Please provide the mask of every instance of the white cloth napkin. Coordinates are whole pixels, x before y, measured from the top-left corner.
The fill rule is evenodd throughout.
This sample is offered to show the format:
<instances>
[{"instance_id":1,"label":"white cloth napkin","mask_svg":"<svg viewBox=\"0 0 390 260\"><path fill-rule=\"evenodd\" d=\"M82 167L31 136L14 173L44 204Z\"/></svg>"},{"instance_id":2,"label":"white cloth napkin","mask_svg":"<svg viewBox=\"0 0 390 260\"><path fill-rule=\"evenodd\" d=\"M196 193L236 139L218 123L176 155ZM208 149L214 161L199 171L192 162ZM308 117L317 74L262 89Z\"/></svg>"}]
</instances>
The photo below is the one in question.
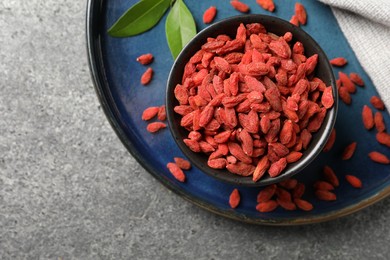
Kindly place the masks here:
<instances>
[{"instance_id":1,"label":"white cloth napkin","mask_svg":"<svg viewBox=\"0 0 390 260\"><path fill-rule=\"evenodd\" d=\"M387 109L390 109L390 0L319 0L322 2L331 6L337 20L343 32L350 44L360 63L372 80L381 97L385 103Z\"/></svg>"}]
</instances>

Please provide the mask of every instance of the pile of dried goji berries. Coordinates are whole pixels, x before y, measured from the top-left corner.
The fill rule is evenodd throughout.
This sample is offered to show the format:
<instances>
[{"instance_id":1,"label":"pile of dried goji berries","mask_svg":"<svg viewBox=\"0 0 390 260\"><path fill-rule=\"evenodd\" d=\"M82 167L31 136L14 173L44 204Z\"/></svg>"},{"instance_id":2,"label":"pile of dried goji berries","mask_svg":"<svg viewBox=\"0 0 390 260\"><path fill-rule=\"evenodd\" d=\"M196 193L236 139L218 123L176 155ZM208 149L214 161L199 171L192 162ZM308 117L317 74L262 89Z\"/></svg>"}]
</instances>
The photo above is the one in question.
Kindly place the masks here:
<instances>
[{"instance_id":1,"label":"pile of dried goji berries","mask_svg":"<svg viewBox=\"0 0 390 260\"><path fill-rule=\"evenodd\" d=\"M223 34L207 40L185 65L182 82L175 87L174 93L179 105L174 107L174 111L182 116L180 125L189 131L188 136L182 141L194 152L201 152L208 155L208 166L215 169L226 169L232 173L244 176L252 176L253 181L257 181L266 174L275 178L286 168L287 164L298 161L309 146L313 134L319 130L327 113L334 103L332 87L327 85L320 79L315 77L314 73L318 60L318 54L306 57L303 44L299 42L292 43L293 36L289 31L281 36L269 33L261 23L246 24L242 24L238 27L234 38Z\"/></svg>"}]
</instances>

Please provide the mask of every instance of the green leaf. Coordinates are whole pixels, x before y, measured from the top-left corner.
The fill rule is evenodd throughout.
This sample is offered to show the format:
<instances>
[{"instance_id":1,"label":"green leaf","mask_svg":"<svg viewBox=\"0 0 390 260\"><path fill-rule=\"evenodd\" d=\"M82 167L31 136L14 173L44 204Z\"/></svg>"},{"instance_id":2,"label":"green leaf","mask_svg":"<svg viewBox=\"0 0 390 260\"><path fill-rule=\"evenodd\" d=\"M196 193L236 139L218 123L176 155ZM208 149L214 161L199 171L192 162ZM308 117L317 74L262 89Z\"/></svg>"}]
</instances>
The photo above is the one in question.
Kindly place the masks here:
<instances>
[{"instance_id":1,"label":"green leaf","mask_svg":"<svg viewBox=\"0 0 390 260\"><path fill-rule=\"evenodd\" d=\"M186 6L182 0L176 0L176 1L169 13L167 17L166 22L165 28L167 41L171 52L174 59L176 58L182 49L196 34L196 27L194 19L191 13Z\"/></svg>"},{"instance_id":2,"label":"green leaf","mask_svg":"<svg viewBox=\"0 0 390 260\"><path fill-rule=\"evenodd\" d=\"M144 32L150 29L157 24L171 4L171 0L142 0L128 9L115 23L108 31L109 34L114 37L124 37L133 36Z\"/></svg>"}]
</instances>

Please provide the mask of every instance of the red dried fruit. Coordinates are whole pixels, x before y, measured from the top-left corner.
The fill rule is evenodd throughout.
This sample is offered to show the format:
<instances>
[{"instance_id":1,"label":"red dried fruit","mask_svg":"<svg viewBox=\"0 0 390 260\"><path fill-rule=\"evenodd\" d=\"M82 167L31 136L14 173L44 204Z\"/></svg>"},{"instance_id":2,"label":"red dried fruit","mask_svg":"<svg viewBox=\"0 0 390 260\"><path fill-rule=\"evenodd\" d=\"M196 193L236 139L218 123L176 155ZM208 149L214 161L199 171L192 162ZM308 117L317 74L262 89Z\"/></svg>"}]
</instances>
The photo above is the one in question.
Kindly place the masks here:
<instances>
[{"instance_id":1,"label":"red dried fruit","mask_svg":"<svg viewBox=\"0 0 390 260\"><path fill-rule=\"evenodd\" d=\"M344 57L338 57L331 59L330 62L331 65L339 67L345 66L348 62Z\"/></svg>"},{"instance_id":2,"label":"red dried fruit","mask_svg":"<svg viewBox=\"0 0 390 260\"><path fill-rule=\"evenodd\" d=\"M327 191L334 190L334 186L328 182L324 181L316 181L313 186L316 190L325 190Z\"/></svg>"},{"instance_id":3,"label":"red dried fruit","mask_svg":"<svg viewBox=\"0 0 390 260\"><path fill-rule=\"evenodd\" d=\"M267 186L260 191L257 196L257 203L265 202L270 200L274 195L275 193L277 188L276 184L272 184Z\"/></svg>"},{"instance_id":4,"label":"red dried fruit","mask_svg":"<svg viewBox=\"0 0 390 260\"><path fill-rule=\"evenodd\" d=\"M350 72L349 77L353 83L354 83L359 86L364 86L364 82L363 80L358 73L351 73Z\"/></svg>"},{"instance_id":5,"label":"red dried fruit","mask_svg":"<svg viewBox=\"0 0 390 260\"><path fill-rule=\"evenodd\" d=\"M369 158L373 161L381 164L390 164L390 159L385 155L379 152L375 151L368 153Z\"/></svg>"},{"instance_id":6,"label":"red dried fruit","mask_svg":"<svg viewBox=\"0 0 390 260\"><path fill-rule=\"evenodd\" d=\"M335 201L337 198L335 194L329 191L325 190L316 190L315 193L315 195L318 199L326 201Z\"/></svg>"},{"instance_id":7,"label":"red dried fruit","mask_svg":"<svg viewBox=\"0 0 390 260\"><path fill-rule=\"evenodd\" d=\"M323 152L327 152L330 151L334 144L336 139L336 132L335 128L333 128L330 135L328 140L323 149Z\"/></svg>"},{"instance_id":8,"label":"red dried fruit","mask_svg":"<svg viewBox=\"0 0 390 260\"><path fill-rule=\"evenodd\" d=\"M375 126L378 132L384 132L386 130L386 126L384 122L383 115L382 116L381 112L377 111L374 116L374 120Z\"/></svg>"},{"instance_id":9,"label":"red dried fruit","mask_svg":"<svg viewBox=\"0 0 390 260\"><path fill-rule=\"evenodd\" d=\"M191 167L191 163L187 160L183 158L179 157L174 157L174 160L177 166L183 170L189 170Z\"/></svg>"},{"instance_id":10,"label":"red dried fruit","mask_svg":"<svg viewBox=\"0 0 390 260\"><path fill-rule=\"evenodd\" d=\"M239 189L234 189L230 195L229 198L229 204L231 208L235 208L239 205L240 201L241 197L240 199L240 194L238 190Z\"/></svg>"},{"instance_id":11,"label":"red dried fruit","mask_svg":"<svg viewBox=\"0 0 390 260\"><path fill-rule=\"evenodd\" d=\"M303 155L301 152L295 151L293 151L289 153L286 157L287 163L293 163L298 161Z\"/></svg>"},{"instance_id":12,"label":"red dried fruit","mask_svg":"<svg viewBox=\"0 0 390 260\"><path fill-rule=\"evenodd\" d=\"M296 26L299 26L299 21L297 16L296 15L292 15L291 20L290 18L290 23Z\"/></svg>"},{"instance_id":13,"label":"red dried fruit","mask_svg":"<svg viewBox=\"0 0 390 260\"><path fill-rule=\"evenodd\" d=\"M249 12L250 9L248 5L244 3L239 1L240 0L232 0L234 1L230 1L230 3L233 7L235 9L240 12L245 13Z\"/></svg>"},{"instance_id":14,"label":"red dried fruit","mask_svg":"<svg viewBox=\"0 0 390 260\"><path fill-rule=\"evenodd\" d=\"M153 56L151 53L147 53L147 54L140 55L140 56L136 58L137 62L138 62L143 65L147 65L151 63L152 62L154 57Z\"/></svg>"},{"instance_id":15,"label":"red dried fruit","mask_svg":"<svg viewBox=\"0 0 390 260\"><path fill-rule=\"evenodd\" d=\"M298 183L294 189L293 189L292 193L292 197L295 198L301 198L303 195L305 191L305 185L302 183L298 182Z\"/></svg>"},{"instance_id":16,"label":"red dried fruit","mask_svg":"<svg viewBox=\"0 0 390 260\"><path fill-rule=\"evenodd\" d=\"M333 106L334 102L333 95L333 90L331 86L327 87L326 87L322 94L321 101L322 105L327 109L329 109Z\"/></svg>"},{"instance_id":17,"label":"red dried fruit","mask_svg":"<svg viewBox=\"0 0 390 260\"><path fill-rule=\"evenodd\" d=\"M291 201L289 201L283 200L279 198L276 199L277 202L283 209L291 211L294 210L296 210L296 205Z\"/></svg>"},{"instance_id":18,"label":"red dried fruit","mask_svg":"<svg viewBox=\"0 0 390 260\"><path fill-rule=\"evenodd\" d=\"M372 112L371 108L366 105L363 106L362 115L362 119L364 127L368 130L372 129L373 128L375 123L374 120L373 112Z\"/></svg>"},{"instance_id":19,"label":"red dried fruit","mask_svg":"<svg viewBox=\"0 0 390 260\"><path fill-rule=\"evenodd\" d=\"M325 179L326 180L334 186L334 187L338 187L339 185L339 180L337 176L333 170L330 166L325 166L323 169L323 175Z\"/></svg>"},{"instance_id":20,"label":"red dried fruit","mask_svg":"<svg viewBox=\"0 0 390 260\"><path fill-rule=\"evenodd\" d=\"M140 81L142 85L147 85L151 82L153 75L153 69L151 68L149 68L142 74L141 79Z\"/></svg>"},{"instance_id":21,"label":"red dried fruit","mask_svg":"<svg viewBox=\"0 0 390 260\"><path fill-rule=\"evenodd\" d=\"M146 128L148 132L153 133L157 132L162 129L165 128L166 128L166 124L161 122L152 122L147 125L147 128Z\"/></svg>"},{"instance_id":22,"label":"red dried fruit","mask_svg":"<svg viewBox=\"0 0 390 260\"><path fill-rule=\"evenodd\" d=\"M247 164L251 164L252 162L252 161L251 157L245 154L245 153L239 144L234 142L229 142L228 144L229 152L239 160Z\"/></svg>"},{"instance_id":23,"label":"red dried fruit","mask_svg":"<svg viewBox=\"0 0 390 260\"><path fill-rule=\"evenodd\" d=\"M267 156L263 156L259 161L253 173L253 181L255 182L259 180L269 168L270 167L270 163Z\"/></svg>"},{"instance_id":24,"label":"red dried fruit","mask_svg":"<svg viewBox=\"0 0 390 260\"><path fill-rule=\"evenodd\" d=\"M355 84L351 81L347 74L343 73L344 72L339 71L339 78L341 82L341 85L346 88L346 90L350 93L354 93L356 92L356 88Z\"/></svg>"},{"instance_id":25,"label":"red dried fruit","mask_svg":"<svg viewBox=\"0 0 390 260\"><path fill-rule=\"evenodd\" d=\"M200 152L201 150L201 148L199 142L195 140L189 139L183 139L183 141L189 149L193 151L194 152Z\"/></svg>"},{"instance_id":26,"label":"red dried fruit","mask_svg":"<svg viewBox=\"0 0 390 260\"><path fill-rule=\"evenodd\" d=\"M295 14L300 24L305 25L307 21L307 15L305 7L300 3L296 3L295 6Z\"/></svg>"},{"instance_id":27,"label":"red dried fruit","mask_svg":"<svg viewBox=\"0 0 390 260\"><path fill-rule=\"evenodd\" d=\"M260 203L256 205L256 210L263 213L268 212L274 211L278 206L279 204L274 200L269 200L265 202L260 202Z\"/></svg>"},{"instance_id":28,"label":"red dried fruit","mask_svg":"<svg viewBox=\"0 0 390 260\"><path fill-rule=\"evenodd\" d=\"M215 6L210 6L203 14L203 22L206 24L212 23L212 22L214 19L217 13L217 10Z\"/></svg>"},{"instance_id":29,"label":"red dried fruit","mask_svg":"<svg viewBox=\"0 0 390 260\"><path fill-rule=\"evenodd\" d=\"M352 187L357 188L362 188L363 184L362 186L362 181L357 177L353 175L346 175L345 177L348 182L349 182Z\"/></svg>"},{"instance_id":30,"label":"red dried fruit","mask_svg":"<svg viewBox=\"0 0 390 260\"><path fill-rule=\"evenodd\" d=\"M247 164L240 161L235 164L227 164L226 168L229 172L242 176L249 176L252 174L253 174L255 167L251 164Z\"/></svg>"},{"instance_id":31,"label":"red dried fruit","mask_svg":"<svg viewBox=\"0 0 390 260\"><path fill-rule=\"evenodd\" d=\"M162 105L161 107L160 105L157 115L158 120L163 121L165 121L167 116L166 115L166 109L165 105Z\"/></svg>"},{"instance_id":32,"label":"red dried fruit","mask_svg":"<svg viewBox=\"0 0 390 260\"><path fill-rule=\"evenodd\" d=\"M356 149L357 143L358 142L353 142L351 143L347 146L345 148L342 154L342 160L349 160L353 155Z\"/></svg>"},{"instance_id":33,"label":"red dried fruit","mask_svg":"<svg viewBox=\"0 0 390 260\"><path fill-rule=\"evenodd\" d=\"M370 102L376 109L380 110L384 110L385 108L384 102L377 96L373 96L370 98Z\"/></svg>"},{"instance_id":34,"label":"red dried fruit","mask_svg":"<svg viewBox=\"0 0 390 260\"><path fill-rule=\"evenodd\" d=\"M282 181L278 183L278 185L288 190L292 190L293 189L297 186L298 182L296 179L289 179Z\"/></svg>"},{"instance_id":35,"label":"red dried fruit","mask_svg":"<svg viewBox=\"0 0 390 260\"><path fill-rule=\"evenodd\" d=\"M286 158L282 158L277 161L271 164L269 169L268 172L271 177L275 177L279 175L285 169L287 165L287 161Z\"/></svg>"},{"instance_id":36,"label":"red dried fruit","mask_svg":"<svg viewBox=\"0 0 390 260\"><path fill-rule=\"evenodd\" d=\"M313 209L313 205L309 202L308 201L297 198L296 199L295 197L294 202L299 209L306 211L311 211Z\"/></svg>"},{"instance_id":37,"label":"red dried fruit","mask_svg":"<svg viewBox=\"0 0 390 260\"><path fill-rule=\"evenodd\" d=\"M351 97L348 91L345 86L344 88L343 86L339 88L338 91L340 99L347 105L350 105L352 101Z\"/></svg>"},{"instance_id":38,"label":"red dried fruit","mask_svg":"<svg viewBox=\"0 0 390 260\"><path fill-rule=\"evenodd\" d=\"M150 107L146 108L143 112L142 116L142 120L145 120L146 121L151 119L156 116L159 110L159 107Z\"/></svg>"},{"instance_id":39,"label":"red dried fruit","mask_svg":"<svg viewBox=\"0 0 390 260\"><path fill-rule=\"evenodd\" d=\"M214 159L209 159L208 161L208 165L210 168L217 169L222 169L226 168L227 163L226 159L222 158L216 158Z\"/></svg>"},{"instance_id":40,"label":"red dried fruit","mask_svg":"<svg viewBox=\"0 0 390 260\"><path fill-rule=\"evenodd\" d=\"M176 163L171 162L167 164L167 167L170 172L178 181L183 182L185 181L186 177L183 171Z\"/></svg>"},{"instance_id":41,"label":"red dried fruit","mask_svg":"<svg viewBox=\"0 0 390 260\"><path fill-rule=\"evenodd\" d=\"M256 3L265 10L272 12L274 12L275 8L275 4L274 4L273 0L256 0Z\"/></svg>"},{"instance_id":42,"label":"red dried fruit","mask_svg":"<svg viewBox=\"0 0 390 260\"><path fill-rule=\"evenodd\" d=\"M380 132L376 134L376 138L379 143L388 146L386 147L390 147L390 134L389 134L385 132Z\"/></svg>"}]
</instances>

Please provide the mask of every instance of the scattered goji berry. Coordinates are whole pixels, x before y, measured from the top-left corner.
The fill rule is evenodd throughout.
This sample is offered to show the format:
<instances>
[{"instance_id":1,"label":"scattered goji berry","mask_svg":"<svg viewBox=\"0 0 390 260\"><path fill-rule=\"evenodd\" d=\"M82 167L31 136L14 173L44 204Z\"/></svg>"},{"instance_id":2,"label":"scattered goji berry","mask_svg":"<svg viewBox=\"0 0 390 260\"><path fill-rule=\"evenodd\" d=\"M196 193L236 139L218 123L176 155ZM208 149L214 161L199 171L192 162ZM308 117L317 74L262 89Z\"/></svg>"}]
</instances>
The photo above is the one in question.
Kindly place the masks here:
<instances>
[{"instance_id":1,"label":"scattered goji berry","mask_svg":"<svg viewBox=\"0 0 390 260\"><path fill-rule=\"evenodd\" d=\"M232 0L231 2L230 0L230 4L234 7L233 8L240 12L245 13L249 12L250 9L248 5L244 3L239 1L240 0Z\"/></svg>"},{"instance_id":2,"label":"scattered goji berry","mask_svg":"<svg viewBox=\"0 0 390 260\"><path fill-rule=\"evenodd\" d=\"M375 123L374 120L373 112L372 112L371 108L366 105L363 106L362 115L362 119L364 127L368 130L372 129L373 128Z\"/></svg>"},{"instance_id":3,"label":"scattered goji berry","mask_svg":"<svg viewBox=\"0 0 390 260\"><path fill-rule=\"evenodd\" d=\"M151 63L152 62L154 58L152 54L150 53L146 53L148 54L143 54L136 58L137 62L138 62L143 65L147 65Z\"/></svg>"},{"instance_id":4,"label":"scattered goji berry","mask_svg":"<svg viewBox=\"0 0 390 260\"><path fill-rule=\"evenodd\" d=\"M142 85L148 85L152 79L153 75L153 70L152 68L148 68L142 75L140 80Z\"/></svg>"},{"instance_id":5,"label":"scattered goji berry","mask_svg":"<svg viewBox=\"0 0 390 260\"><path fill-rule=\"evenodd\" d=\"M176 164L172 162L171 162L167 164L167 167L170 172L178 181L183 182L185 181L186 177L182 169Z\"/></svg>"},{"instance_id":6,"label":"scattered goji berry","mask_svg":"<svg viewBox=\"0 0 390 260\"><path fill-rule=\"evenodd\" d=\"M331 65L339 67L345 66L348 62L344 57L336 57L338 58L334 58L330 60Z\"/></svg>"},{"instance_id":7,"label":"scattered goji berry","mask_svg":"<svg viewBox=\"0 0 390 260\"><path fill-rule=\"evenodd\" d=\"M147 130L148 132L153 133L157 132L162 129L165 128L166 128L166 124L161 122L152 122L147 125Z\"/></svg>"},{"instance_id":8,"label":"scattered goji berry","mask_svg":"<svg viewBox=\"0 0 390 260\"><path fill-rule=\"evenodd\" d=\"M355 188L362 188L363 184L362 186L362 181L357 177L353 175L345 175L346 180L350 183L350 185L354 187Z\"/></svg>"},{"instance_id":9,"label":"scattered goji berry","mask_svg":"<svg viewBox=\"0 0 390 260\"><path fill-rule=\"evenodd\" d=\"M345 160L349 160L353 155L356 149L357 143L358 142L353 142L351 143L345 147L345 148L342 154L342 158L340 159Z\"/></svg>"},{"instance_id":10,"label":"scattered goji berry","mask_svg":"<svg viewBox=\"0 0 390 260\"><path fill-rule=\"evenodd\" d=\"M274 12L275 8L275 4L274 4L273 0L256 0L256 3L265 10L272 12Z\"/></svg>"},{"instance_id":11,"label":"scattered goji berry","mask_svg":"<svg viewBox=\"0 0 390 260\"><path fill-rule=\"evenodd\" d=\"M231 208L235 208L239 205L240 201L241 197L240 199L240 194L238 190L239 189L234 189L231 193L229 199L229 204Z\"/></svg>"},{"instance_id":12,"label":"scattered goji berry","mask_svg":"<svg viewBox=\"0 0 390 260\"><path fill-rule=\"evenodd\" d=\"M174 160L177 166L178 166L183 170L189 170L191 167L191 163L187 160L183 158L179 157L174 157Z\"/></svg>"},{"instance_id":13,"label":"scattered goji berry","mask_svg":"<svg viewBox=\"0 0 390 260\"><path fill-rule=\"evenodd\" d=\"M349 74L349 78L350 78L352 82L359 86L364 86L364 82L363 80L358 73L353 73L353 72Z\"/></svg>"},{"instance_id":14,"label":"scattered goji berry","mask_svg":"<svg viewBox=\"0 0 390 260\"><path fill-rule=\"evenodd\" d=\"M300 24L305 25L307 21L307 15L306 10L303 4L299 3L295 3L295 14Z\"/></svg>"},{"instance_id":15,"label":"scattered goji berry","mask_svg":"<svg viewBox=\"0 0 390 260\"><path fill-rule=\"evenodd\" d=\"M390 164L390 159L385 155L379 152L375 151L368 153L369 158L373 161L381 164Z\"/></svg>"},{"instance_id":16,"label":"scattered goji berry","mask_svg":"<svg viewBox=\"0 0 390 260\"><path fill-rule=\"evenodd\" d=\"M217 13L217 8L214 6L210 6L203 14L203 22L206 24L212 23Z\"/></svg>"},{"instance_id":17,"label":"scattered goji berry","mask_svg":"<svg viewBox=\"0 0 390 260\"><path fill-rule=\"evenodd\" d=\"M373 96L370 98L370 102L376 109L380 110L384 110L385 108L384 102L377 96Z\"/></svg>"}]
</instances>

